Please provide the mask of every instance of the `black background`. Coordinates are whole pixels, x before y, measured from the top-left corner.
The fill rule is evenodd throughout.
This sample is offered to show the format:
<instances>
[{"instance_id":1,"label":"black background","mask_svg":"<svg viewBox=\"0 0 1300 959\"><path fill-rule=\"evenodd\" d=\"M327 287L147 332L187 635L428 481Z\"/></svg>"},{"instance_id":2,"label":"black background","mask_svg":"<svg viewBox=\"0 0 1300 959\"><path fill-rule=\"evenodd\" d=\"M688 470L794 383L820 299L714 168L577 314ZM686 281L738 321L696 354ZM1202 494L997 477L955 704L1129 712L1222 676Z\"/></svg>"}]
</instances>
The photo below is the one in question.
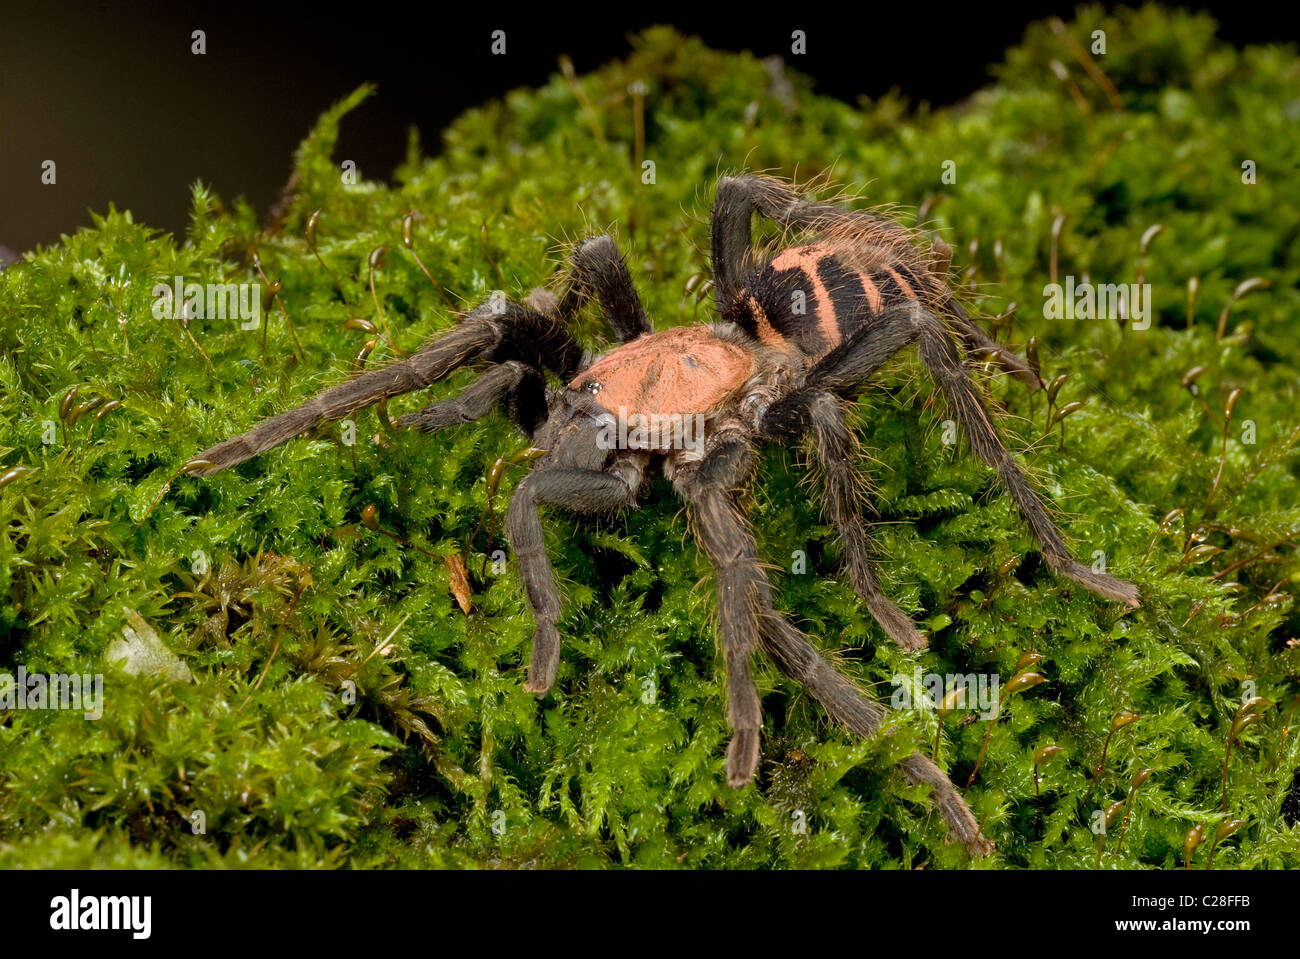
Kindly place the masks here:
<instances>
[{"instance_id":1,"label":"black background","mask_svg":"<svg viewBox=\"0 0 1300 959\"><path fill-rule=\"evenodd\" d=\"M452 5L433 0L413 6L374 2L276 7L259 3L104 3L0 1L0 245L19 252L89 223L87 210L130 209L138 221L173 231L184 230L191 182L202 178L228 200L243 194L265 215L287 177L293 150L323 109L364 81L377 81L380 95L346 120L338 154L355 160L363 176L383 179L402 159L409 124L417 125L427 152L437 152L440 130L460 112L519 86L543 84L566 53L581 73L628 53L627 34L656 23L671 23L721 49L788 54L792 29L806 30L809 50L793 66L815 79L817 91L849 100L898 88L911 99L940 105L957 101L989 82L988 67L1021 38L1026 23L1054 13L1071 18L1073 3L939 5L928 3L797 4L775 17L767 4L679 5L643 0L601 6L538 4L514 12L496 3ZM1220 23L1220 35L1238 45L1294 39L1288 23L1255 3L1202 4ZM507 56L490 55L490 35L497 28L508 32ZM207 55L191 55L191 31L206 31ZM57 162L57 185L40 184L41 162Z\"/></svg>"},{"instance_id":2,"label":"black background","mask_svg":"<svg viewBox=\"0 0 1300 959\"><path fill-rule=\"evenodd\" d=\"M449 873L386 871L125 873L120 871L0 873L6 944L131 949L141 946L128 932L51 931L51 901L56 896L150 895L153 945L237 956L258 955L279 944L328 956L381 955L406 951L438 958L459 949L617 956L668 951L739 953L758 945L759 952L819 956L840 948L934 957L951 953L1020 956L1081 952L1095 946L1119 946L1112 955L1185 955L1191 939L1200 946L1190 954L1260 954L1263 944L1274 943L1271 955L1294 954L1296 934L1287 906L1295 894L1280 875L1258 871L1219 872L1174 870L1061 872L985 871L977 877L960 871L660 872L634 870L582 872L492 871ZM1118 931L1116 920L1249 921L1249 931ZM1194 895L1198 906L1161 909L1133 904L1133 897L1166 898ZM1246 896L1249 902L1215 906L1207 904L1224 896Z\"/></svg>"}]
</instances>

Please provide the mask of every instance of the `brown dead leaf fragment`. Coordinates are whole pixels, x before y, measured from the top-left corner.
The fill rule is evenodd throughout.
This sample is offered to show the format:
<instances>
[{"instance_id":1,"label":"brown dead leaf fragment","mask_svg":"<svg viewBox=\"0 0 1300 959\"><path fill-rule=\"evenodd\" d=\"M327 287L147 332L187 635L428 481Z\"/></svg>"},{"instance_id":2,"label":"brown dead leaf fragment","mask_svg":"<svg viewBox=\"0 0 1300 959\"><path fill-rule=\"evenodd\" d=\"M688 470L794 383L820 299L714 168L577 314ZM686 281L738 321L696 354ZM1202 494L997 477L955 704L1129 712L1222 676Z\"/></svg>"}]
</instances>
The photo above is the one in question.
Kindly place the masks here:
<instances>
[{"instance_id":1,"label":"brown dead leaf fragment","mask_svg":"<svg viewBox=\"0 0 1300 959\"><path fill-rule=\"evenodd\" d=\"M449 576L449 585L451 593L456 600L463 613L467 615L472 611L471 597L472 593L468 577L468 571L463 557L459 554L450 554L443 557Z\"/></svg>"}]
</instances>

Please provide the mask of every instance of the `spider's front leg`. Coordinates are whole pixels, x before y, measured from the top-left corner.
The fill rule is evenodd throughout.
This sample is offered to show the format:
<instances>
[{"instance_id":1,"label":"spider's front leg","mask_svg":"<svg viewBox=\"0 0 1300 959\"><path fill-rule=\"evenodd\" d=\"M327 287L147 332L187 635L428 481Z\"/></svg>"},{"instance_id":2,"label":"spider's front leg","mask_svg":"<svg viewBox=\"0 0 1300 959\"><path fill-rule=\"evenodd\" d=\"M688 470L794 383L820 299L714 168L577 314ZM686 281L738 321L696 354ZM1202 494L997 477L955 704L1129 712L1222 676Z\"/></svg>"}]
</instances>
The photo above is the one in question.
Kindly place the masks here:
<instances>
[{"instance_id":1,"label":"spider's front leg","mask_svg":"<svg viewBox=\"0 0 1300 959\"><path fill-rule=\"evenodd\" d=\"M625 262L614 240L607 233L585 238L574 250L568 287L556 307L559 317L569 322L593 295L597 298L606 319L621 344L653 331Z\"/></svg>"},{"instance_id":2,"label":"spider's front leg","mask_svg":"<svg viewBox=\"0 0 1300 959\"><path fill-rule=\"evenodd\" d=\"M560 642L556 624L562 612L561 601L545 546L539 511L541 505L553 505L581 515L611 513L635 503L648 457L643 454L620 455L606 471L541 464L520 482L513 495L507 514L507 535L518 562L522 582L535 619L535 631L529 676L524 689L542 695L553 686L559 664Z\"/></svg>"},{"instance_id":3,"label":"spider's front leg","mask_svg":"<svg viewBox=\"0 0 1300 959\"><path fill-rule=\"evenodd\" d=\"M263 421L246 432L197 454L193 475L209 475L249 459L325 422L337 420L380 401L427 387L462 366L478 363L499 363L514 360L538 370L548 367L565 379L575 374L582 363L583 349L557 321L516 303L491 301L480 305L459 321L455 327L429 342L408 359L365 373L314 396L300 406Z\"/></svg>"},{"instance_id":4,"label":"spider's front leg","mask_svg":"<svg viewBox=\"0 0 1300 959\"><path fill-rule=\"evenodd\" d=\"M653 331L631 277L612 236L601 234L584 238L573 251L567 285L560 299L543 288L535 289L525 301L531 311L561 324L570 324L594 295L601 306L605 318L621 344ZM498 405L504 403L523 432L531 437L547 416L544 377L538 365L509 359L485 373L458 397L432 404L418 412L402 417L397 425L417 427L427 432L480 419Z\"/></svg>"},{"instance_id":5,"label":"spider's front leg","mask_svg":"<svg viewBox=\"0 0 1300 959\"><path fill-rule=\"evenodd\" d=\"M508 401L513 418L526 435L533 435L547 416L544 375L537 368L516 360L510 360L489 368L456 397L433 403L419 411L402 416L395 422L399 426L417 428L425 432L434 432L441 429L478 420L486 416L500 403Z\"/></svg>"}]
</instances>

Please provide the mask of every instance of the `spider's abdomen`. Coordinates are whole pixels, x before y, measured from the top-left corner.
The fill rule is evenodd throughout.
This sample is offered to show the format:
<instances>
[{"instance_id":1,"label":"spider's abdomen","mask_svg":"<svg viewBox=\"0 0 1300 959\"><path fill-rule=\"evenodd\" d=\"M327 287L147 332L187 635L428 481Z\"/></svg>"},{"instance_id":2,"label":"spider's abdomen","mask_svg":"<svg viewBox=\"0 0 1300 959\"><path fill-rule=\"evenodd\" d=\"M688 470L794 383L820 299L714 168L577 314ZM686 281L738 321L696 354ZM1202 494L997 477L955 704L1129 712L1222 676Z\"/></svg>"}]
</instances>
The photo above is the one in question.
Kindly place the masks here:
<instances>
[{"instance_id":1,"label":"spider's abdomen","mask_svg":"<svg viewBox=\"0 0 1300 959\"><path fill-rule=\"evenodd\" d=\"M719 337L706 327L685 327L644 335L608 353L569 383L569 388L590 393L603 408L616 415L686 415L705 414L719 407L732 392L740 388L754 372L755 359L749 351Z\"/></svg>"},{"instance_id":2,"label":"spider's abdomen","mask_svg":"<svg viewBox=\"0 0 1300 959\"><path fill-rule=\"evenodd\" d=\"M915 299L923 295L924 286L909 266L896 263L869 270L855 268L826 243L788 248L756 270L743 288L732 319L767 346L780 349L796 348L814 360L822 358L883 309L903 299Z\"/></svg>"}]
</instances>

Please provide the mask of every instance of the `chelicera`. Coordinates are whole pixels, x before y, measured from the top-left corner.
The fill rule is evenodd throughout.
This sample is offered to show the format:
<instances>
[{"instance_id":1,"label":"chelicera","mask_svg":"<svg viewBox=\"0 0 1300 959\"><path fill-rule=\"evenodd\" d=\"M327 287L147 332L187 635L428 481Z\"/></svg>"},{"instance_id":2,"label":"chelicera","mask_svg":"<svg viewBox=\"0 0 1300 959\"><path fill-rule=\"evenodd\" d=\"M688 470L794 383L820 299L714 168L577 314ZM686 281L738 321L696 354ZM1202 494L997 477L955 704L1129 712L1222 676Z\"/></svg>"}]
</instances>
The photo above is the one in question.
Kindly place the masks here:
<instances>
[{"instance_id":1,"label":"chelicera","mask_svg":"<svg viewBox=\"0 0 1300 959\"><path fill-rule=\"evenodd\" d=\"M532 469L513 491L506 529L536 626L526 690L545 695L555 680L560 654L561 602L545 547L538 509L545 504L585 515L611 514L635 504L652 471L661 471L685 502L695 537L716 571L718 609L732 736L724 759L727 782L738 789L753 780L760 756L760 703L750 672L753 656L761 650L853 732L868 738L877 732L886 711L828 662L816 646L775 609L741 497L755 476L759 446L811 439L823 474L822 510L839 532L848 579L862 603L890 637L907 650L923 649L927 639L883 591L877 579L846 411L875 371L901 350L914 344L979 459L995 470L1055 572L1103 597L1137 607L1136 587L1078 562L997 432L958 352L988 355L1033 390L1043 384L1031 366L983 333L956 302L946 281L951 252L940 240L927 241L879 215L815 201L774 178L743 176L720 179L711 215L711 256L718 320L711 324L654 331L613 239L597 235L578 244L563 295L531 298L530 305L497 299L482 304L407 360L358 376L199 454L189 471L202 476L230 467L315 427L390 397L428 387L464 365L482 372L461 394L400 418L398 424L430 431L474 421L503 406L538 451ZM917 752L900 763L910 781L927 785L951 832L974 853L992 849L960 794L935 762ZM594 359L565 328L594 295L620 345ZM755 212L804 238L799 244L765 252L756 248L751 232ZM648 423L700 423L693 443L673 443L673 432L639 429ZM635 421L638 429L610 430L618 421Z\"/></svg>"}]
</instances>

